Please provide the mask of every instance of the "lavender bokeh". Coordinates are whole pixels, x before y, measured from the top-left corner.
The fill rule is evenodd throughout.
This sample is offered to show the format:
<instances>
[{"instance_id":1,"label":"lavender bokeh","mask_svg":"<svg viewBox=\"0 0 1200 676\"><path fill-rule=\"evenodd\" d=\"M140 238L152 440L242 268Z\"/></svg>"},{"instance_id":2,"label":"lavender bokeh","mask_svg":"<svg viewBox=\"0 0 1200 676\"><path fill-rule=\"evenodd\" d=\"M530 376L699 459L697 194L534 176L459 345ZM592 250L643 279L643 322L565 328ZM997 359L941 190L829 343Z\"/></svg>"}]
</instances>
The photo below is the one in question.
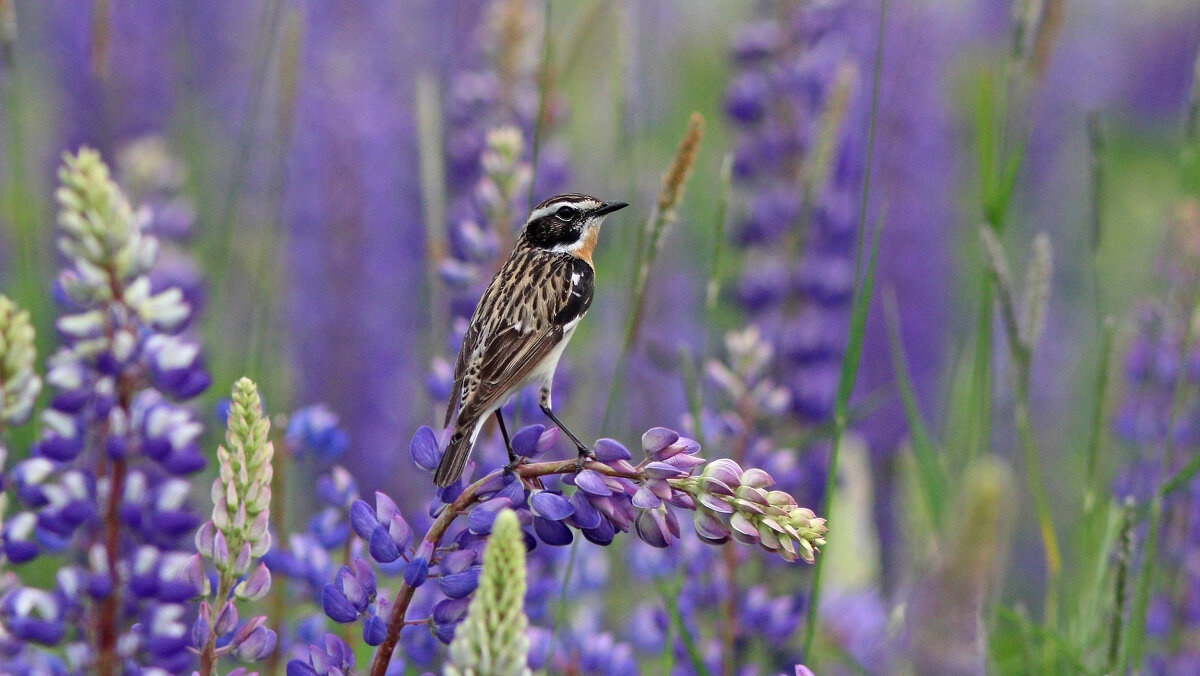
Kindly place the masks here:
<instances>
[{"instance_id":1,"label":"lavender bokeh","mask_svg":"<svg viewBox=\"0 0 1200 676\"><path fill-rule=\"evenodd\" d=\"M379 5L339 8L313 5L305 17L306 34L300 60L300 82L296 100L294 142L290 152L284 212L290 243L291 289L288 308L293 363L309 365L297 372L297 400L334 402L358 449L371 449L370 458L349 456L344 462L356 476L380 478L395 474L396 468L377 465L396 448L400 424L414 411L403 393L413 387L420 327L412 319L422 315L419 298L424 256L413 110L410 104L417 64L423 61L410 40L385 41L404 18L399 8Z\"/></svg>"}]
</instances>

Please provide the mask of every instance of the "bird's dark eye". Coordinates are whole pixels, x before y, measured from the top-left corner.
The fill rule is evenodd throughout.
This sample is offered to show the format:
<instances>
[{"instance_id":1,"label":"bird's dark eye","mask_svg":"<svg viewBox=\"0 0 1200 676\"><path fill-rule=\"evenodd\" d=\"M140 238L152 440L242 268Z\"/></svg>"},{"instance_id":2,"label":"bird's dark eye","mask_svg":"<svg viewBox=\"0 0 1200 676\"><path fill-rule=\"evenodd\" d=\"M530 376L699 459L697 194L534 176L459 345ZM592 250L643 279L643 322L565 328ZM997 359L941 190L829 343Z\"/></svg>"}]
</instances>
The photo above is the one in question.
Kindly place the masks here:
<instances>
[{"instance_id":1,"label":"bird's dark eye","mask_svg":"<svg viewBox=\"0 0 1200 676\"><path fill-rule=\"evenodd\" d=\"M569 222L575 219L579 213L576 208L568 206L561 206L556 212L556 218L565 222Z\"/></svg>"}]
</instances>

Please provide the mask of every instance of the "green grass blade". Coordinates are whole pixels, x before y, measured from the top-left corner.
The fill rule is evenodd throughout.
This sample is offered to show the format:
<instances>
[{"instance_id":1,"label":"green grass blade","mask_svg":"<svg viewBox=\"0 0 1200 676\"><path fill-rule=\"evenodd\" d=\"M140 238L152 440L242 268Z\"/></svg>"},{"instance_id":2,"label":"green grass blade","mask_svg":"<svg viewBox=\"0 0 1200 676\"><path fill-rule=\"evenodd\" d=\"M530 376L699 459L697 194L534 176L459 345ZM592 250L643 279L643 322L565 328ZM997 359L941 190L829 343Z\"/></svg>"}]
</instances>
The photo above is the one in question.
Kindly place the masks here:
<instances>
[{"instance_id":1,"label":"green grass blade","mask_svg":"<svg viewBox=\"0 0 1200 676\"><path fill-rule=\"evenodd\" d=\"M910 433L910 439L919 481L926 501L934 531L943 523L945 486L946 482L939 460L939 455L918 408L915 393L907 366L900 330L898 306L894 290L889 288L884 296L884 303L889 345L895 380L903 405L905 417Z\"/></svg>"},{"instance_id":2,"label":"green grass blade","mask_svg":"<svg viewBox=\"0 0 1200 676\"><path fill-rule=\"evenodd\" d=\"M1086 451L1086 475L1084 513L1089 513L1094 509L1099 495L1105 492L1105 488L1099 477L1099 456L1106 429L1105 403L1108 395L1109 373L1115 323L1109 317L1103 324L1101 338L1101 351L1097 373L1097 379L1091 419L1091 426Z\"/></svg>"},{"instance_id":3,"label":"green grass blade","mask_svg":"<svg viewBox=\"0 0 1200 676\"><path fill-rule=\"evenodd\" d=\"M863 280L855 294L852 306L849 338L840 373L838 390L835 405L833 438L823 502L819 516L831 520L831 509L836 488L836 477L840 442L847 424L848 401L856 378L860 359L865 326L874 280L882 221L882 215L873 235L869 251L869 260ZM816 561L807 614L803 656L810 668L815 661L811 649L815 636L823 567L825 556L819 556Z\"/></svg>"},{"instance_id":4,"label":"green grass blade","mask_svg":"<svg viewBox=\"0 0 1200 676\"><path fill-rule=\"evenodd\" d=\"M859 274L862 262L862 251L866 235L866 218L869 199L881 78L883 66L888 0L882 0L880 7L880 18L873 75L863 187L858 220L855 253L855 286L851 309L850 330L843 359L835 405L835 427L827 476L824 502L820 516L827 518L836 488L836 471L841 436L846 424L847 405L857 374L877 258L879 239L883 221L881 212L870 246L869 260L865 276ZM822 574L825 556L817 558L807 613L802 658L812 667L815 657L811 650L815 636Z\"/></svg>"},{"instance_id":5,"label":"green grass blade","mask_svg":"<svg viewBox=\"0 0 1200 676\"><path fill-rule=\"evenodd\" d=\"M698 676L712 676L705 663L694 638L687 629L675 600L679 595L682 585L682 579L680 585L671 589L660 583L659 590L668 614L670 625L674 626L682 642L692 668Z\"/></svg>"}]
</instances>

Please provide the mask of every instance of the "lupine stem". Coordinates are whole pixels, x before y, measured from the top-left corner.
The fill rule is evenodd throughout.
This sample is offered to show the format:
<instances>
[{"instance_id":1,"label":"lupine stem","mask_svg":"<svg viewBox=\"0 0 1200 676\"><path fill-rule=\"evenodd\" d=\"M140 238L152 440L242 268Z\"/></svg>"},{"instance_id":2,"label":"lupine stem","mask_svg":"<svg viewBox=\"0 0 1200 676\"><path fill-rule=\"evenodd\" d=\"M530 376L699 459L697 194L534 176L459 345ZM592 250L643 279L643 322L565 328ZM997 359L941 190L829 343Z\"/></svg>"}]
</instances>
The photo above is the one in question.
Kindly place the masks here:
<instances>
[{"instance_id":1,"label":"lupine stem","mask_svg":"<svg viewBox=\"0 0 1200 676\"><path fill-rule=\"evenodd\" d=\"M738 566L737 553L732 542L728 542L721 546L722 554L722 562L726 572L729 587L725 589L720 603L721 611L718 624L720 631L722 649L721 676L733 676L736 662L734 653L738 629L737 624L736 592L733 584ZM685 632L681 626L680 632Z\"/></svg>"},{"instance_id":2,"label":"lupine stem","mask_svg":"<svg viewBox=\"0 0 1200 676\"><path fill-rule=\"evenodd\" d=\"M116 666L116 617L120 608L118 592L118 588L115 583L111 591L94 611L98 645L96 673L102 676L113 674ZM112 463L109 496L104 518L104 542L109 575L114 582L118 579L116 567L119 554L118 548L120 529L119 507L125 472L123 459L115 459Z\"/></svg>"},{"instance_id":3,"label":"lupine stem","mask_svg":"<svg viewBox=\"0 0 1200 676\"><path fill-rule=\"evenodd\" d=\"M668 629L673 628L678 631L686 652L693 668L701 676L711 676L693 637L688 631L684 624L682 616L678 608L677 601L682 582L676 588L669 590L663 590L660 585L660 592L663 597L668 614Z\"/></svg>"},{"instance_id":4,"label":"lupine stem","mask_svg":"<svg viewBox=\"0 0 1200 676\"><path fill-rule=\"evenodd\" d=\"M116 671L117 616L121 608L120 601L117 569L121 520L119 510L124 491L125 463L124 458L113 458L110 464L106 462L107 456L101 449L97 449L101 475L108 473L108 492L103 521L103 540L109 577L113 582L112 589L100 605L94 608L94 617L97 643L96 672L99 676L109 676ZM128 418L131 401L132 383L129 374L124 374L118 379L117 392L117 406ZM116 270L109 266L108 278L113 297L112 305L124 305L124 289ZM113 326L109 325L105 328L107 341L111 344L115 338ZM101 439L107 438L107 430Z\"/></svg>"},{"instance_id":5,"label":"lupine stem","mask_svg":"<svg viewBox=\"0 0 1200 676\"><path fill-rule=\"evenodd\" d=\"M211 676L213 668L217 659L215 642L217 637L214 627L224 601L228 597L232 586L232 581L228 578L228 574L223 569L219 574L218 590L214 605L210 610L208 625L208 638L200 654L200 661L199 676Z\"/></svg>"},{"instance_id":6,"label":"lupine stem","mask_svg":"<svg viewBox=\"0 0 1200 676\"><path fill-rule=\"evenodd\" d=\"M1134 518L1133 514L1134 506L1133 498L1129 497L1122 508L1122 520L1120 540L1120 547L1117 551L1117 570L1114 583L1114 609L1111 620L1108 659L1106 665L1108 673L1116 673L1121 654L1123 625L1127 596L1128 574L1132 556Z\"/></svg>"},{"instance_id":7,"label":"lupine stem","mask_svg":"<svg viewBox=\"0 0 1200 676\"><path fill-rule=\"evenodd\" d=\"M405 583L401 583L389 615L384 639L375 652L369 672L370 676L385 676L388 667L404 626L407 610L416 589ZM477 501L479 489L504 470L496 470L466 487L454 502L447 506L429 528L423 540L431 551L436 550L447 528L469 507ZM568 460L523 464L512 470L521 480L550 475L573 473L577 470L577 460ZM590 461L583 466L607 476L634 479L642 478L641 472L627 473L598 462Z\"/></svg>"}]
</instances>

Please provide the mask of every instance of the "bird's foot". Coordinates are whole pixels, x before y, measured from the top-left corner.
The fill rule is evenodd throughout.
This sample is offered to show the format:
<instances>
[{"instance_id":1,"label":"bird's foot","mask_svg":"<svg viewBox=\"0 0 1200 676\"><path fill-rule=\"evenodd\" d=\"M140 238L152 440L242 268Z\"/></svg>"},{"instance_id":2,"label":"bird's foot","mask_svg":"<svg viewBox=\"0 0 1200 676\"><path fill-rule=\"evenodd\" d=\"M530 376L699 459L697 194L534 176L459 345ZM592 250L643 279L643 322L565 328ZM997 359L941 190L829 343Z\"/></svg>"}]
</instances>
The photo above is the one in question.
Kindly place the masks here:
<instances>
[{"instance_id":1,"label":"bird's foot","mask_svg":"<svg viewBox=\"0 0 1200 676\"><path fill-rule=\"evenodd\" d=\"M511 459L508 464L504 465L503 470L505 477L507 477L515 472L515 471L525 460L525 458L514 455L509 458Z\"/></svg>"},{"instance_id":2,"label":"bird's foot","mask_svg":"<svg viewBox=\"0 0 1200 676\"><path fill-rule=\"evenodd\" d=\"M578 454L576 464L576 474L582 471L586 462L589 460L595 459L595 455L592 451L581 445L578 448Z\"/></svg>"}]
</instances>

